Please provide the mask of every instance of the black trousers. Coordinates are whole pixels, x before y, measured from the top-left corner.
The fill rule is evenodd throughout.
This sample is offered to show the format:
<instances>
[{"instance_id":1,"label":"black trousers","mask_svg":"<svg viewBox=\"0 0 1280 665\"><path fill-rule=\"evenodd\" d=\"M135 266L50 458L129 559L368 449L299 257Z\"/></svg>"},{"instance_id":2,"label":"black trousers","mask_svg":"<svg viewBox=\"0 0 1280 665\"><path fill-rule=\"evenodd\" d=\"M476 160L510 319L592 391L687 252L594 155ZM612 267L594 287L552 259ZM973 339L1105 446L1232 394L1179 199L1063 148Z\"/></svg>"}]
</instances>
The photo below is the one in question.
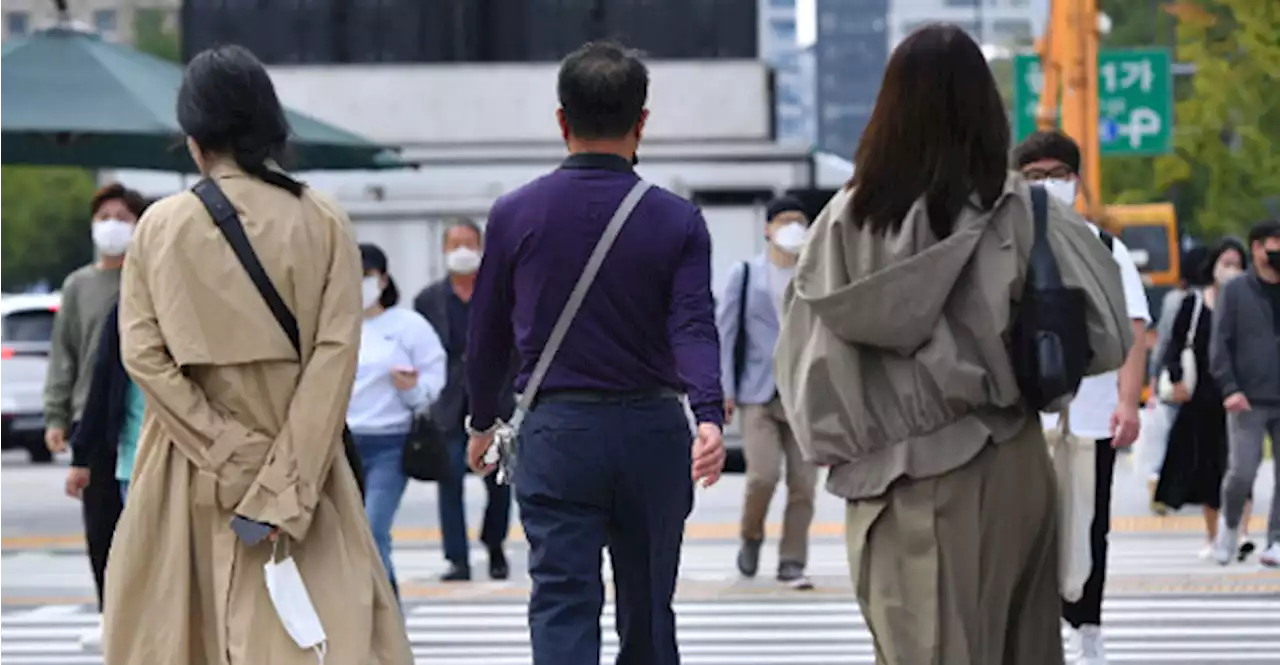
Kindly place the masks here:
<instances>
[{"instance_id":1,"label":"black trousers","mask_svg":"<svg viewBox=\"0 0 1280 665\"><path fill-rule=\"evenodd\" d=\"M1116 453L1110 438L1096 440L1096 472L1095 511L1091 526L1092 569L1084 586L1082 598L1074 602L1064 602L1062 616L1074 629L1084 625L1101 625L1101 608L1104 595L1111 514L1111 499Z\"/></svg>"},{"instance_id":2,"label":"black trousers","mask_svg":"<svg viewBox=\"0 0 1280 665\"><path fill-rule=\"evenodd\" d=\"M96 588L99 608L101 611L105 584L105 574L108 556L117 523L123 508L119 484L115 478L116 452L113 446L97 446L89 458L90 481L84 492L82 506L85 539Z\"/></svg>"}]
</instances>

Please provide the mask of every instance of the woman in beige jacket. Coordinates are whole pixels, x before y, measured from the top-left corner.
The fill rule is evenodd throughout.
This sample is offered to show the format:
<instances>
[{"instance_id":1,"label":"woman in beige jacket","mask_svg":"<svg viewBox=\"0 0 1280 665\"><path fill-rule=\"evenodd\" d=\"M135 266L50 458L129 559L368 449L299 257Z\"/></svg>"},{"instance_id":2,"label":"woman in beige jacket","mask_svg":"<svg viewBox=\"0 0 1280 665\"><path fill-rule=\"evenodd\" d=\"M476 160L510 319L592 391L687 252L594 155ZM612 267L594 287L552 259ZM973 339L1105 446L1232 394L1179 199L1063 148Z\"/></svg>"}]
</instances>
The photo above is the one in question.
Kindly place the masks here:
<instances>
[{"instance_id":1,"label":"woman in beige jacket","mask_svg":"<svg viewBox=\"0 0 1280 665\"><path fill-rule=\"evenodd\" d=\"M230 198L268 277L298 321L301 358L199 199L187 191L153 204L140 223L124 272L119 313L123 363L148 402L128 503L111 551L104 615L105 660L112 665L315 665L318 653L299 647L281 622L265 584L264 566L273 557L273 540L295 562L327 638L324 662L334 665L407 665L413 661L402 618L373 542L354 475L344 457L341 434L355 370L361 323L361 262L348 218L335 204L270 166L286 142L288 126L266 70L247 50L232 46L201 53L190 62L179 96L178 117L197 167ZM253 546L241 540L229 525L236 515L271 526L271 535Z\"/></svg>"},{"instance_id":2,"label":"woman in beige jacket","mask_svg":"<svg viewBox=\"0 0 1280 665\"><path fill-rule=\"evenodd\" d=\"M776 371L781 400L807 458L830 467L828 490L847 500L847 540L851 572L862 611L875 637L878 662L891 665L1046 665L1063 662L1059 612L1055 483L1037 413L1021 399L1007 345L1023 287L1034 233L1027 184L1008 171L1009 125L993 78L979 47L956 26L934 25L910 35L893 53L870 121L855 155L855 176L817 218L798 265L776 352ZM1051 201L1048 235L1066 285L1085 291L1094 373L1118 367L1131 340L1118 271L1107 250L1073 211Z\"/></svg>"}]
</instances>

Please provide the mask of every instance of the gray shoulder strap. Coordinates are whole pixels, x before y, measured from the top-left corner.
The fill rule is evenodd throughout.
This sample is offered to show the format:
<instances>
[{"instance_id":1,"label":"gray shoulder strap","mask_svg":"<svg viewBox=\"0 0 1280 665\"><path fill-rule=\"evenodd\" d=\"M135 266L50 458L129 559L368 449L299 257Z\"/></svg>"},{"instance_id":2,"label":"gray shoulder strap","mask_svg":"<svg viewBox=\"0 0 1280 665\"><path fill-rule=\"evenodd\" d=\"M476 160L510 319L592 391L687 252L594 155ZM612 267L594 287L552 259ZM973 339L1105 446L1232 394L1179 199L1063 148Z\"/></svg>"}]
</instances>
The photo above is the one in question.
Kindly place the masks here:
<instances>
[{"instance_id":1,"label":"gray shoulder strap","mask_svg":"<svg viewBox=\"0 0 1280 665\"><path fill-rule=\"evenodd\" d=\"M621 231L642 198L652 185L644 180L639 180L622 200L592 252L586 265L555 324L543 349L521 396L511 424L517 427L532 404L541 384L604 260Z\"/></svg>"}]
</instances>

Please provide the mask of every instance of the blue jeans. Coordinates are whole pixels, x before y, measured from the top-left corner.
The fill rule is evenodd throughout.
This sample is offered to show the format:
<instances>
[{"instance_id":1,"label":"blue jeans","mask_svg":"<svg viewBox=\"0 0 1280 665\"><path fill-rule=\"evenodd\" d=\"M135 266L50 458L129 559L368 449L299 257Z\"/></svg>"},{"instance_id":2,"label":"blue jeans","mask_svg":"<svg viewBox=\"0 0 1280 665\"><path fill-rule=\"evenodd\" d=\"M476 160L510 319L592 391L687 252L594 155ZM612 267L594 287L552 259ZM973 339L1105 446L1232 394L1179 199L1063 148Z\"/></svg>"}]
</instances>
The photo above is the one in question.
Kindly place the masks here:
<instances>
[{"instance_id":1,"label":"blue jeans","mask_svg":"<svg viewBox=\"0 0 1280 665\"><path fill-rule=\"evenodd\" d=\"M529 548L529 569L533 584L528 612L534 665L576 665L601 662L601 616L605 593L601 572L603 547L610 547L616 593L616 627L620 643L617 665L675 665L679 663L675 619L671 605L676 584L684 526L693 502L691 467L692 432L680 401L668 398L640 397L607 402L545 402L536 406L525 419L519 438L520 460L515 472L515 491Z\"/></svg>"},{"instance_id":2,"label":"blue jeans","mask_svg":"<svg viewBox=\"0 0 1280 665\"><path fill-rule=\"evenodd\" d=\"M438 507L446 560L459 567L469 568L469 552L464 490L467 472L466 451L468 437L464 434L455 434L447 438L452 473L448 480L438 483ZM492 550L501 547L508 534L510 522L511 492L510 487L496 483L496 474L489 474L484 480L488 497L479 540Z\"/></svg>"},{"instance_id":3,"label":"blue jeans","mask_svg":"<svg viewBox=\"0 0 1280 665\"><path fill-rule=\"evenodd\" d=\"M365 509L372 533L385 569L398 596L398 587L391 558L392 545L391 530L408 481L401 466L401 456L408 434L378 435L353 434L356 448L364 467L366 492L365 497Z\"/></svg>"},{"instance_id":4,"label":"blue jeans","mask_svg":"<svg viewBox=\"0 0 1280 665\"><path fill-rule=\"evenodd\" d=\"M129 488L130 481L126 480L118 480L121 501L122 505L126 500L126 496Z\"/></svg>"}]
</instances>

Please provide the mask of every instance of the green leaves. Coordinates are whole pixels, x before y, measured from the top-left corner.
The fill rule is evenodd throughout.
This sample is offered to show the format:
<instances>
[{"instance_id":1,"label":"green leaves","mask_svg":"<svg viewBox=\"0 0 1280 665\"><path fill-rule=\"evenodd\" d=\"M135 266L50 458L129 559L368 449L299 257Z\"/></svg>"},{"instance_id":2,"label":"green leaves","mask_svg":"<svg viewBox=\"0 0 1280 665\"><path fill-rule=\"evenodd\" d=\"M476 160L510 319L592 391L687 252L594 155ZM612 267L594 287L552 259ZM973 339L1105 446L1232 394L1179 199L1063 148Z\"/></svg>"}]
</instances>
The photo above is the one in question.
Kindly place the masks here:
<instances>
[{"instance_id":1,"label":"green leaves","mask_svg":"<svg viewBox=\"0 0 1280 665\"><path fill-rule=\"evenodd\" d=\"M0 172L0 226L3 242L0 246L0 279L6 292L20 291L45 279L53 289L57 289L66 275L93 259L90 203L96 187L90 171L72 168L4 166Z\"/></svg>"},{"instance_id":2,"label":"green leaves","mask_svg":"<svg viewBox=\"0 0 1280 665\"><path fill-rule=\"evenodd\" d=\"M1173 187L1194 190L1195 208L1179 212L1194 219L1194 224L1204 235L1241 234L1251 225L1268 215L1270 199L1280 193L1280 159L1276 155L1276 146L1280 146L1280 34L1280 4L1252 0L1202 0L1199 4L1219 19L1213 25L1183 20L1176 29L1178 59L1198 67L1189 92L1176 105L1175 154L1156 159L1154 185L1158 191Z\"/></svg>"}]
</instances>

